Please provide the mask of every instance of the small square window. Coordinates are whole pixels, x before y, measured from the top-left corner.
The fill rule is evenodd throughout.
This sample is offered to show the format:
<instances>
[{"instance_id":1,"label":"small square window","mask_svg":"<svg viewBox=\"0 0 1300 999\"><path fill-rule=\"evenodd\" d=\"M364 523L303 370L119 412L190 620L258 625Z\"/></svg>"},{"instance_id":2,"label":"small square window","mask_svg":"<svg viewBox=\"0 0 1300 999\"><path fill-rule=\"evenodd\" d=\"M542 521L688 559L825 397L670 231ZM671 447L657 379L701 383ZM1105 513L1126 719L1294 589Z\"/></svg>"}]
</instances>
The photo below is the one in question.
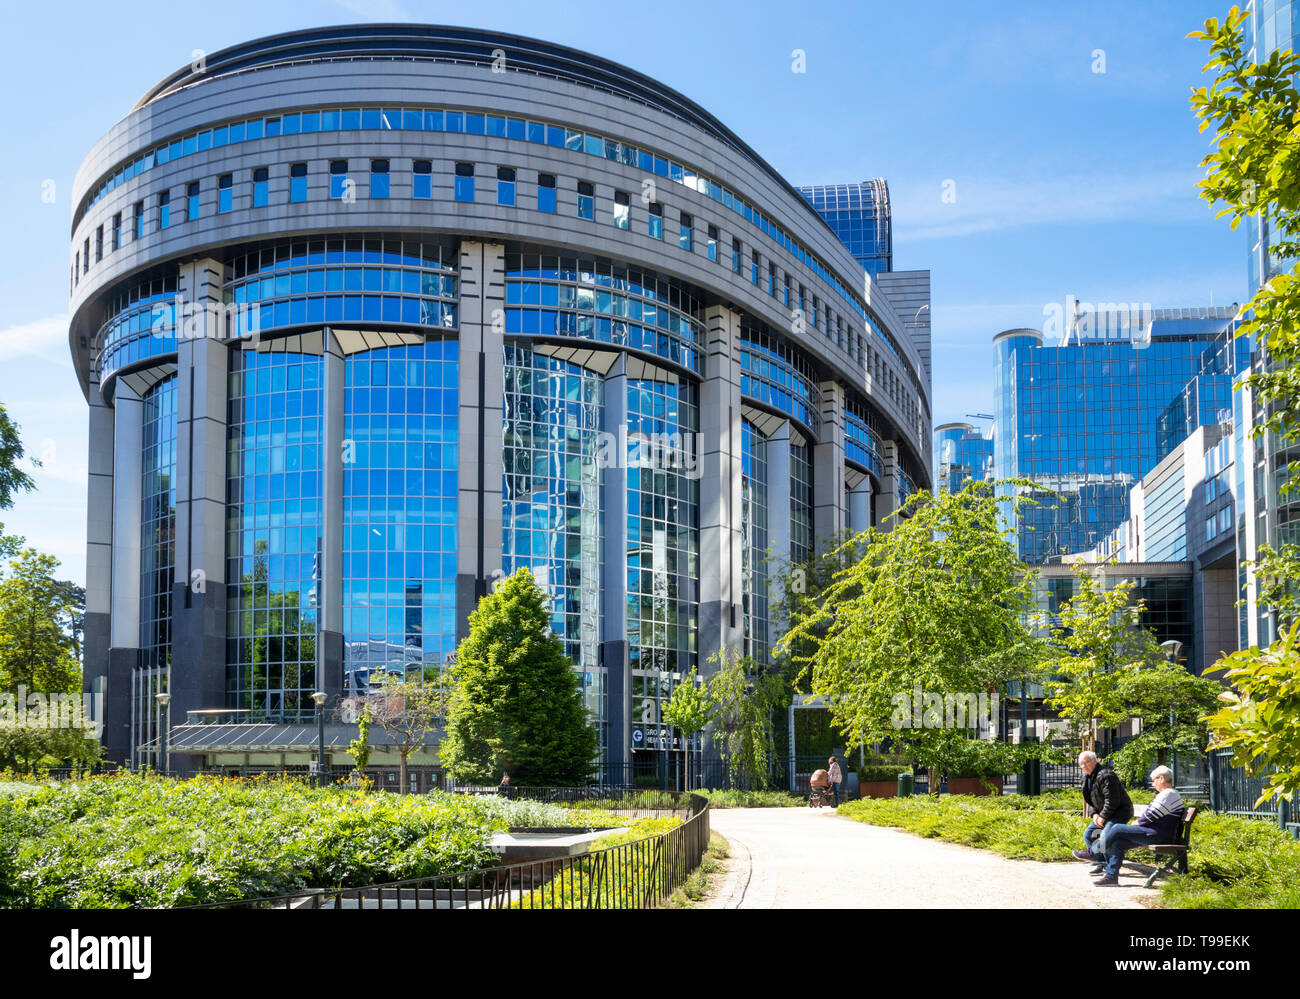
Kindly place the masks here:
<instances>
[{"instance_id":1,"label":"small square window","mask_svg":"<svg viewBox=\"0 0 1300 999\"><path fill-rule=\"evenodd\" d=\"M584 219L594 220L594 185L588 182L578 181L577 186L577 216Z\"/></svg>"},{"instance_id":2,"label":"small square window","mask_svg":"<svg viewBox=\"0 0 1300 999\"><path fill-rule=\"evenodd\" d=\"M475 198L474 177L474 163L458 162L455 166L454 200L462 202L473 202Z\"/></svg>"},{"instance_id":3,"label":"small square window","mask_svg":"<svg viewBox=\"0 0 1300 999\"><path fill-rule=\"evenodd\" d=\"M289 202L294 203L307 202L308 193L308 167L306 163L295 163L290 165L289 172L290 179L289 188Z\"/></svg>"},{"instance_id":4,"label":"small square window","mask_svg":"<svg viewBox=\"0 0 1300 999\"><path fill-rule=\"evenodd\" d=\"M516 200L516 169L505 167L497 167L497 204L514 207Z\"/></svg>"},{"instance_id":5,"label":"small square window","mask_svg":"<svg viewBox=\"0 0 1300 999\"><path fill-rule=\"evenodd\" d=\"M432 198L432 162L428 160L414 160L413 165L413 198L428 200Z\"/></svg>"}]
</instances>

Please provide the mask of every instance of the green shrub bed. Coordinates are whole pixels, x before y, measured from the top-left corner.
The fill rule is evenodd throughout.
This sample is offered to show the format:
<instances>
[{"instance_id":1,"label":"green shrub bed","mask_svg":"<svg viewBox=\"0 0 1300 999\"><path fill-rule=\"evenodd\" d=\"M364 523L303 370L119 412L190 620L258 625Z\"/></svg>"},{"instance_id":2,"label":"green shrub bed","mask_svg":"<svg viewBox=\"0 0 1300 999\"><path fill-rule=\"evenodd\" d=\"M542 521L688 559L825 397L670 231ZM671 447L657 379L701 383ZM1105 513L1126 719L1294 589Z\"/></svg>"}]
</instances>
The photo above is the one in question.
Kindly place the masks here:
<instances>
[{"instance_id":1,"label":"green shrub bed","mask_svg":"<svg viewBox=\"0 0 1300 999\"><path fill-rule=\"evenodd\" d=\"M315 789L302 780L203 777L179 782L138 774L61 782L0 795L0 906L15 908L167 907L286 894L309 888L352 887L461 871L499 862L489 845L493 833L542 819L547 824L595 827L618 824L616 818L587 808L580 811L448 794L404 795L368 793L344 786Z\"/></svg>"}]
</instances>

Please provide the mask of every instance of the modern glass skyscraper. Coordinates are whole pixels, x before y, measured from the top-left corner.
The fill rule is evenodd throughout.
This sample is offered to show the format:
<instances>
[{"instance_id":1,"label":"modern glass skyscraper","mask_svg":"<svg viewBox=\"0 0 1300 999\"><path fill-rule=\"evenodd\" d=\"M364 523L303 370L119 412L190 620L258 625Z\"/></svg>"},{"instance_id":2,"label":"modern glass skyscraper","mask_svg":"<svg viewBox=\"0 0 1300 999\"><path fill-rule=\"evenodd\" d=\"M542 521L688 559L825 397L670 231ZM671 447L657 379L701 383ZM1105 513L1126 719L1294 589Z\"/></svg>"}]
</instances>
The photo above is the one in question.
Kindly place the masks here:
<instances>
[{"instance_id":1,"label":"modern glass skyscraper","mask_svg":"<svg viewBox=\"0 0 1300 999\"><path fill-rule=\"evenodd\" d=\"M986 481L992 474L994 441L970 424L964 423L950 423L937 426L934 435L934 480L936 492L959 492L967 481Z\"/></svg>"},{"instance_id":2,"label":"modern glass skyscraper","mask_svg":"<svg viewBox=\"0 0 1300 999\"><path fill-rule=\"evenodd\" d=\"M854 184L842 184L801 186L799 191L825 220L863 267L874 276L892 270L892 236L890 204L887 184L884 179L878 178Z\"/></svg>"},{"instance_id":3,"label":"modern glass skyscraper","mask_svg":"<svg viewBox=\"0 0 1300 999\"><path fill-rule=\"evenodd\" d=\"M526 567L538 580L610 762L654 772L671 735L659 712L677 682L725 648L767 659L774 637L767 561L804 560L846 530L882 522L930 478L929 274L893 272L878 284L802 196L742 140L688 98L619 65L532 38L421 24L317 28L243 43L165 78L93 148L78 174L68 267L72 294L69 345L81 391L91 407L85 678L104 699L108 759L156 763L164 725L172 765L304 764L311 758L317 692L341 721L329 744L351 741L344 714L384 674L435 676L467 634L469 615L499 577ZM92 260L87 248L124 216L135 223ZM658 193L649 206L635 196L653 179ZM888 220L883 183L870 204Z\"/></svg>"},{"instance_id":4,"label":"modern glass skyscraper","mask_svg":"<svg viewBox=\"0 0 1300 999\"><path fill-rule=\"evenodd\" d=\"M1203 356L1223 333L1236 311L1228 309L1147 310L1134 325L1072 326L1059 344L1045 345L1040 330L1008 329L994 337L996 413L994 466L997 478L1024 477L1042 486L1041 490L1026 490L1039 505L1025 507L1014 520L1020 557L1031 564L1092 548L1128 516L1128 490L1157 463L1159 418L1200 369ZM1208 412L1195 417L1209 423L1218 416Z\"/></svg>"}]
</instances>

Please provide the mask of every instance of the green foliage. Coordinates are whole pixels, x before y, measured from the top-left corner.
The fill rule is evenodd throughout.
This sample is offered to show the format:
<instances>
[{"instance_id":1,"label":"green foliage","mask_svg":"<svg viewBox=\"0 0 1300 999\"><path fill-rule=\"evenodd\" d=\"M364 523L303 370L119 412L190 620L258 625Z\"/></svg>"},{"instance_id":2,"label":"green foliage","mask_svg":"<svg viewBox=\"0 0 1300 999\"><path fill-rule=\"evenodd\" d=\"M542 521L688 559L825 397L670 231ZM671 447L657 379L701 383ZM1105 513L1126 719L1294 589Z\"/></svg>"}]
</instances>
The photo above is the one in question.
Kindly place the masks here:
<instances>
[{"instance_id":1,"label":"green foliage","mask_svg":"<svg viewBox=\"0 0 1300 999\"><path fill-rule=\"evenodd\" d=\"M1200 121L1200 130L1214 129L1213 149L1201 160L1207 175L1200 183L1201 197L1220 208L1215 217L1229 217L1234 230L1246 217L1258 216L1274 237L1269 244L1281 272L1263 284L1247 305L1252 318L1238 327L1238 335L1251 335L1268 350L1269 364L1241 380L1252 389L1264 419L1251 430L1257 438L1267 431L1294 442L1300 434L1300 280L1294 262L1299 248L1295 238L1300 224L1300 151L1295 131L1300 115L1300 95L1293 84L1300 62L1287 48L1272 53L1264 64L1250 60L1246 24L1249 13L1233 6L1225 20L1211 19L1189 37L1208 43L1210 58L1202 71L1215 73L1212 84L1194 90L1190 101Z\"/></svg>"},{"instance_id":2,"label":"green foliage","mask_svg":"<svg viewBox=\"0 0 1300 999\"><path fill-rule=\"evenodd\" d=\"M369 704L363 703L360 708L358 719L358 737L349 743L348 754L354 759L354 767L359 774L363 773L369 762L371 754L370 732L371 716L371 710ZM403 788L407 783L403 781Z\"/></svg>"},{"instance_id":3,"label":"green foliage","mask_svg":"<svg viewBox=\"0 0 1300 999\"><path fill-rule=\"evenodd\" d=\"M1283 630L1300 618L1300 545L1286 544L1276 551L1267 545L1259 546L1255 560L1246 560L1245 565L1248 572L1253 575L1257 589L1257 600L1260 607L1273 609L1279 630ZM1239 608L1245 604L1243 600L1238 602Z\"/></svg>"},{"instance_id":4,"label":"green foliage","mask_svg":"<svg viewBox=\"0 0 1300 999\"><path fill-rule=\"evenodd\" d=\"M866 764L858 766L857 771L860 783L873 782L895 782L900 774L913 772L911 765L898 765Z\"/></svg>"},{"instance_id":5,"label":"green foliage","mask_svg":"<svg viewBox=\"0 0 1300 999\"><path fill-rule=\"evenodd\" d=\"M773 755L774 709L781 703L786 687L780 674L764 672L749 659L741 656L732 649L724 649L710 660L720 666L710 678L708 696L716 707L713 739L727 764L730 778L748 789L765 789L769 783L768 764Z\"/></svg>"},{"instance_id":6,"label":"green foliage","mask_svg":"<svg viewBox=\"0 0 1300 999\"><path fill-rule=\"evenodd\" d=\"M1192 675L1180 663L1160 662L1147 669L1124 669L1120 671L1119 696L1127 715L1141 720L1141 732L1110 756L1109 761L1121 779L1132 782L1144 777L1157 762L1168 763L1168 749L1181 754L1202 754L1209 741L1209 729L1202 718L1213 709L1223 688L1218 681Z\"/></svg>"},{"instance_id":7,"label":"green foliage","mask_svg":"<svg viewBox=\"0 0 1300 999\"><path fill-rule=\"evenodd\" d=\"M100 743L81 728L43 728L0 725L0 766L11 769L19 774L27 774L44 767L71 764L93 764L102 756Z\"/></svg>"},{"instance_id":8,"label":"green foliage","mask_svg":"<svg viewBox=\"0 0 1300 999\"><path fill-rule=\"evenodd\" d=\"M0 509L8 509L12 507L15 494L20 491L29 491L35 488L35 483L29 474L21 470L18 465L24 456L24 450L21 440L19 427L9 416L4 406L0 403ZM40 462L32 458L33 464L39 466Z\"/></svg>"},{"instance_id":9,"label":"green foliage","mask_svg":"<svg viewBox=\"0 0 1300 999\"><path fill-rule=\"evenodd\" d=\"M470 633L457 650L445 735L439 752L445 769L457 780L473 783L494 781L503 771L511 775L512 783L523 786L562 786L583 784L592 770L599 751L598 736L586 710L578 680L558 638L549 632L550 609L530 570L522 568L482 599L470 616Z\"/></svg>"},{"instance_id":10,"label":"green foliage","mask_svg":"<svg viewBox=\"0 0 1300 999\"><path fill-rule=\"evenodd\" d=\"M1100 573L1095 577L1083 563L1075 566L1075 596L1060 608L1060 624L1051 629L1051 642L1060 652L1043 663L1056 693L1045 702L1071 724L1073 735L1084 750L1094 750L1099 729L1115 727L1134 715L1121 693L1124 672L1160 666L1168 661L1151 631L1140 624L1144 602L1130 600L1134 582L1126 579L1105 590Z\"/></svg>"},{"instance_id":11,"label":"green foliage","mask_svg":"<svg viewBox=\"0 0 1300 999\"><path fill-rule=\"evenodd\" d=\"M791 650L811 677L811 690L827 700L836 726L848 735L850 744L871 746L889 741L898 752L924 755L942 769L944 751L958 746L942 729L895 727L897 698L919 686L928 694L969 694L1000 689L1009 679L1022 677L1042 656L1023 622L1033 607L1031 574L1006 539L1007 525L994 494L995 483L970 482L958 493L934 496L920 491L909 500L906 517L900 518L886 534L871 529L850 542L857 560L846 563L807 605L799 609L780 645Z\"/></svg>"},{"instance_id":12,"label":"green foliage","mask_svg":"<svg viewBox=\"0 0 1300 999\"><path fill-rule=\"evenodd\" d=\"M378 690L367 695L365 703L367 712L385 731L399 757L399 782L402 794L408 791L407 769L410 756L425 746L439 721L446 713L447 694L439 678L421 675L411 678L395 673L385 673Z\"/></svg>"},{"instance_id":13,"label":"green foliage","mask_svg":"<svg viewBox=\"0 0 1300 999\"><path fill-rule=\"evenodd\" d=\"M1218 665L1227 669L1226 678L1236 690L1218 694L1223 706L1206 719L1213 734L1212 748L1226 747L1233 750L1233 763L1255 774L1266 773L1268 782L1255 806L1274 799L1294 801L1300 786L1300 620L1266 651L1254 647L1225 656Z\"/></svg>"},{"instance_id":14,"label":"green foliage","mask_svg":"<svg viewBox=\"0 0 1300 999\"><path fill-rule=\"evenodd\" d=\"M697 682L697 671L693 668L674 689L671 697L661 708L663 721L681 732L685 749L685 773L690 777L690 742L693 736L713 721L718 712L717 702L706 685Z\"/></svg>"},{"instance_id":15,"label":"green foliage","mask_svg":"<svg viewBox=\"0 0 1300 999\"><path fill-rule=\"evenodd\" d=\"M291 893L308 888L348 887L467 870L493 863L489 837L500 825L479 800L467 795L415 795L367 794L341 785L316 789L299 780L200 778L180 782L137 774L61 782L20 795L0 796L0 906L17 908L164 907Z\"/></svg>"},{"instance_id":16,"label":"green foliage","mask_svg":"<svg viewBox=\"0 0 1300 999\"><path fill-rule=\"evenodd\" d=\"M76 597L67 584L56 579L54 574L60 562L53 557L28 548L10 562L4 579L0 581L0 688L11 692L21 684L30 692L57 693L81 692L81 679L78 645L72 627L77 611Z\"/></svg>"}]
</instances>

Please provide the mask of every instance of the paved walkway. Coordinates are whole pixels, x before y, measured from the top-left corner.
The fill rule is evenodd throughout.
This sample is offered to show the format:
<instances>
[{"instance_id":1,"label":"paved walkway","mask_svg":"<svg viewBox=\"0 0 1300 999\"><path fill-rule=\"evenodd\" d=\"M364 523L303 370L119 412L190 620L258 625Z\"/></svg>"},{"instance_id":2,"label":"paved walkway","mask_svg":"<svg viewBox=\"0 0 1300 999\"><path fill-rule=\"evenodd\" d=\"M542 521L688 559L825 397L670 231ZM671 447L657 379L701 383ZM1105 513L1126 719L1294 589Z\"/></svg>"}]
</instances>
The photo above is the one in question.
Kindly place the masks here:
<instances>
[{"instance_id":1,"label":"paved walkway","mask_svg":"<svg viewBox=\"0 0 1300 999\"><path fill-rule=\"evenodd\" d=\"M1122 872L1120 888L1094 888L1088 865L1075 861L1051 864L1031 861L1012 861L993 853L918 837L899 830L867 825L838 816L829 808L713 809L710 816L712 828L730 842L728 869L715 895L701 908L1143 908L1138 899L1155 897L1156 891L1141 888L1144 878L1131 871Z\"/></svg>"}]
</instances>

